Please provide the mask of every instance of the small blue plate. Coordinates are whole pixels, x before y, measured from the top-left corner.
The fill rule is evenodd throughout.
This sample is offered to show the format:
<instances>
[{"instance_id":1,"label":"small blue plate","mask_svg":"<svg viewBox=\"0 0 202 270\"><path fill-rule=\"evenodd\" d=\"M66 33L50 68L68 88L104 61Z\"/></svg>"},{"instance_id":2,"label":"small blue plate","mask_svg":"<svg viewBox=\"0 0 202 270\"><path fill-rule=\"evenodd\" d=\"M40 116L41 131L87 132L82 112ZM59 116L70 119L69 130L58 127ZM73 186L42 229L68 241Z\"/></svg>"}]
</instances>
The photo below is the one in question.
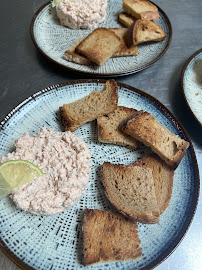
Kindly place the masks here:
<instances>
[{"instance_id":1,"label":"small blue plate","mask_svg":"<svg viewBox=\"0 0 202 270\"><path fill-rule=\"evenodd\" d=\"M34 43L37 48L42 53L50 60L70 70L92 75L110 77L121 76L134 73L144 69L148 67L161 58L167 50L171 42L172 34L172 28L169 20L166 14L158 7L160 18L160 20L155 22L159 24L166 34L166 38L161 42L154 42L138 46L139 55L135 56L119 57L111 58L102 66L93 65L89 66L81 65L65 60L63 56L65 51L72 46L79 37L85 37L94 30L78 29L72 29L60 25L58 17L57 17L55 8L51 8L51 2L48 2L39 9L34 16L31 25L31 36ZM122 1L118 0L108 0L107 15L105 21L99 25L99 27L112 28L119 28L124 26L118 23L118 14L123 12L122 5Z\"/></svg>"},{"instance_id":2,"label":"small blue plate","mask_svg":"<svg viewBox=\"0 0 202 270\"><path fill-rule=\"evenodd\" d=\"M83 269L82 260L82 221L85 208L102 209L114 209L106 197L101 183L100 168L104 161L125 164L130 164L150 152L148 148L142 145L134 151L120 146L99 143L97 139L97 128L96 121L88 123L76 130L75 134L82 138L88 145L91 153L92 161L92 169L87 191L74 207L60 214L49 216L37 216L17 209L10 198L0 199L0 247L15 263L23 269L52 270ZM138 227L143 255L141 259L124 262L117 262L97 264L85 268L88 269L103 269L108 270L117 269L151 269L164 260L179 244L189 227L196 209L199 193L199 174L195 155L192 144L183 128L171 113L157 100L144 92L124 84L118 83L119 95L119 105L130 107L140 110L146 110L156 117L158 121L172 132L191 143L184 158L175 172L173 190L169 206L161 216L159 223L147 225L138 223ZM13 150L13 142L25 132L32 134L37 133L41 126L51 127L58 131L63 131L59 114L59 107L66 103L72 102L87 95L93 90L100 91L103 87L105 80L94 80L79 80L56 85L42 90L31 96L10 112L0 124L0 156L4 155Z\"/></svg>"}]
</instances>

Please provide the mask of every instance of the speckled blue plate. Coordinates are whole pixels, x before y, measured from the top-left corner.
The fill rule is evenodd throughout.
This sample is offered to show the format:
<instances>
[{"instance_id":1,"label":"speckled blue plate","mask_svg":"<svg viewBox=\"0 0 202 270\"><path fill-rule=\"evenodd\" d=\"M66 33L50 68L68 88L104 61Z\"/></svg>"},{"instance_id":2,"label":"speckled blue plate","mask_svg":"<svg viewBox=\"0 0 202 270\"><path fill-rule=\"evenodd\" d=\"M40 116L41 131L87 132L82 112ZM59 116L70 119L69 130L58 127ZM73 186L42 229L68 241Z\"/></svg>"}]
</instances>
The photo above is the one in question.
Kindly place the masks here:
<instances>
[{"instance_id":1,"label":"speckled blue plate","mask_svg":"<svg viewBox=\"0 0 202 270\"><path fill-rule=\"evenodd\" d=\"M181 83L183 93L188 106L195 118L202 127L202 49L200 49L191 56L186 62L182 70Z\"/></svg>"},{"instance_id":2,"label":"speckled blue plate","mask_svg":"<svg viewBox=\"0 0 202 270\"><path fill-rule=\"evenodd\" d=\"M82 269L82 221L85 208L104 209L113 209L105 195L100 176L100 166L106 161L115 163L130 164L150 152L148 148L142 145L137 150L130 150L124 147L108 144L98 143L96 120L79 128L75 133L87 143L91 152L92 162L92 170L87 192L72 209L68 210L63 213L51 216L37 216L17 209L9 198L1 199L0 204L0 246L11 259L23 269L53 270ZM166 126L169 130L190 142L190 146L185 157L175 172L173 191L169 207L161 216L159 224L148 225L138 224L138 227L143 255L140 260L124 262L103 263L87 267L85 269L105 269L109 270L116 269L151 269L164 260L179 244L190 224L196 209L199 192L199 176L197 163L191 142L182 127L168 110L157 100L141 91L127 85L118 83L119 91L119 104L147 111L154 115L160 123ZM57 131L63 131L58 110L61 105L74 101L87 95L93 90L100 91L103 87L105 80L79 80L52 86L42 90L31 96L10 112L0 124L0 155L4 155L13 150L13 141L27 131L31 134L38 132L41 126L52 127Z\"/></svg>"},{"instance_id":3,"label":"speckled blue plate","mask_svg":"<svg viewBox=\"0 0 202 270\"><path fill-rule=\"evenodd\" d=\"M86 37L93 30L78 29L80 30L73 30L60 25L59 20L56 14L56 10L52 8L50 2L48 2L39 9L34 16L31 25L31 36L34 43L39 50L47 57L54 62L64 67L79 72L99 76L99 77L103 76L108 77L121 76L134 73L144 69L148 67L159 59L160 59L167 50L170 44L172 35L172 30L170 22L166 14L158 7L160 16L160 20L155 22L160 25L167 35L165 39L161 42L156 42L145 44L138 46L138 50L139 52L137 56L119 57L109 59L103 66L85 66L70 62L63 58L64 52L73 45L77 38L82 37ZM118 14L123 12L122 5L122 1L118 0L108 0L107 16L105 21L99 25L99 27L114 28L119 28L124 26L118 23Z\"/></svg>"}]
</instances>

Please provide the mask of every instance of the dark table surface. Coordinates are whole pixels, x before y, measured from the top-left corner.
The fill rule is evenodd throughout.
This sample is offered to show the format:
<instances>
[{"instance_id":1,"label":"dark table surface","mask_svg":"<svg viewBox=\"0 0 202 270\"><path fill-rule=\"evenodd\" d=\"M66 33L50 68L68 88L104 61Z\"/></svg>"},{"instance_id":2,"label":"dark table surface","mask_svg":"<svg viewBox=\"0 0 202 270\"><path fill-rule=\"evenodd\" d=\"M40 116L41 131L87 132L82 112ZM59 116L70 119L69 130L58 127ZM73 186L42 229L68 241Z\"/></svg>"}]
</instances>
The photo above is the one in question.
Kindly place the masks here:
<instances>
[{"instance_id":1,"label":"dark table surface","mask_svg":"<svg viewBox=\"0 0 202 270\"><path fill-rule=\"evenodd\" d=\"M150 67L138 73L128 76L115 78L116 81L128 84L144 91L155 97L167 107L183 125L193 143L201 175L202 170L202 129L196 121L186 105L181 89L181 85L180 81L182 68L186 60L196 51L202 47L202 15L201 17L202 4L202 0L180 0L176 1L156 0L154 2L163 9L168 16L171 22L173 30L173 35L170 47L164 56ZM34 14L45 2L40 0L23 0L19 1L2 1L0 21L1 28L0 57L1 61L0 70L1 68L0 77L1 86L0 95L0 121L17 105L30 95L48 86L59 83L76 79L89 78L91 77L73 73L49 61L35 48L30 37L29 29L31 20ZM168 269L193 270L202 269L202 199L200 198L196 213L190 228L183 240L176 250L160 265L155 269L160 269L164 270ZM0 270L15 270L19 268L12 262L0 250Z\"/></svg>"}]
</instances>

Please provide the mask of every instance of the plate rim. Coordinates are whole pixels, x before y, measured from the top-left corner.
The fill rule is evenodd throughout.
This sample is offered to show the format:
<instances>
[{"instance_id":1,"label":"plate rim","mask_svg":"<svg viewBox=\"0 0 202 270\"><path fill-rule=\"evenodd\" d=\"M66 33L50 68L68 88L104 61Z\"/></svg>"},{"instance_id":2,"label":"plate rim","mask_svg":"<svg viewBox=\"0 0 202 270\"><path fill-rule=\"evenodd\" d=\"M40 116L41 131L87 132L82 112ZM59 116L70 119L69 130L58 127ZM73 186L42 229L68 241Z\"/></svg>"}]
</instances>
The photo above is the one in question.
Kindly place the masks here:
<instances>
[{"instance_id":1,"label":"plate rim","mask_svg":"<svg viewBox=\"0 0 202 270\"><path fill-rule=\"evenodd\" d=\"M189 64L192 60L193 59L199 54L202 53L202 48L198 50L191 55L186 61L183 66L181 74L181 87L184 98L188 107L190 111L194 117L195 119L202 128L202 121L201 123L195 114L192 110L190 105L186 97L184 87L184 76L187 68Z\"/></svg>"},{"instance_id":2,"label":"plate rim","mask_svg":"<svg viewBox=\"0 0 202 270\"><path fill-rule=\"evenodd\" d=\"M84 71L74 68L68 67L65 65L60 63L53 59L49 56L41 49L36 41L34 34L34 24L36 19L39 14L47 5L51 4L52 1L48 1L37 10L34 15L31 21L30 28L30 35L33 42L35 46L39 51L41 53L51 62L71 71L76 73L80 73L84 75L90 75L94 77L107 77L109 78L114 77L118 77L133 74L143 70L149 67L156 62L165 54L169 47L171 43L172 39L172 26L170 21L166 13L157 5L151 1L149 0L149 1L157 7L163 15L166 21L169 31L169 39L167 44L165 48L158 57L157 57L147 64L138 68L130 70L131 71L111 73L110 74L106 73L98 73L86 71Z\"/></svg>"},{"instance_id":3,"label":"plate rim","mask_svg":"<svg viewBox=\"0 0 202 270\"><path fill-rule=\"evenodd\" d=\"M179 235L175 241L166 249L164 253L154 260L149 264L140 270L150 270L157 266L167 259L175 250L179 245L185 236L189 229L195 215L197 208L199 199L200 187L200 181L199 170L197 161L193 145L187 133L184 128L174 115L169 110L169 109L158 100L154 97L147 93L134 87L124 83L117 82L118 87L123 88L134 91L142 96L147 98L155 103L171 120L177 128L183 135L186 140L190 143L189 149L194 165L194 174L196 175L195 182L197 189L197 194L195 194L192 206L190 209L191 213L188 217L186 223L184 223L183 227ZM106 83L107 79L76 79L78 80L73 80L65 82L52 85L44 88L31 95L10 111L4 118L0 123L0 131L3 130L3 127L15 113L32 100L39 96L44 94L50 91L57 90L57 88L63 87L69 85L79 84L84 83ZM0 248L7 257L12 261L19 267L24 270L36 270L28 265L20 259L14 254L9 249L0 237Z\"/></svg>"}]
</instances>

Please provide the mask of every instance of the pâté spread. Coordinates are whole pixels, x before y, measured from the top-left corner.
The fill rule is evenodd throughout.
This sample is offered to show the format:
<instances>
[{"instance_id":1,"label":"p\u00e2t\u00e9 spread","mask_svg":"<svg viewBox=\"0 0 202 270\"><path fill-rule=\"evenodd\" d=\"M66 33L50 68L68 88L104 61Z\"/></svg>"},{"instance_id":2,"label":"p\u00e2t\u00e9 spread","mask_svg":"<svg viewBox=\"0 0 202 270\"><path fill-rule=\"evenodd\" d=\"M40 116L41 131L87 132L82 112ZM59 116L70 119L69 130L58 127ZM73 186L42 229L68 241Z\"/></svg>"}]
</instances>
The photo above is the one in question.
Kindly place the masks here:
<instances>
[{"instance_id":1,"label":"p\u00e2t\u00e9 spread","mask_svg":"<svg viewBox=\"0 0 202 270\"><path fill-rule=\"evenodd\" d=\"M56 9L57 15L60 20L61 25L63 25L73 29L85 28L86 29L93 29L98 27L98 24L104 21L106 16L107 2L107 0L65 0L56 5Z\"/></svg>"},{"instance_id":2,"label":"p\u00e2t\u00e9 spread","mask_svg":"<svg viewBox=\"0 0 202 270\"><path fill-rule=\"evenodd\" d=\"M69 131L63 132L55 132L53 129L47 130L44 126L39 132L32 137L27 132L14 143L16 150L5 157L0 157L0 163L10 160L14 160L21 159L30 161L37 166L43 171L44 175L31 182L19 188L14 189L11 195L12 199L18 208L36 214L50 215L62 212L66 209L71 208L85 192L86 186L89 180L89 176L91 168L91 162L90 153L87 144L85 143L78 137Z\"/></svg>"}]
</instances>

